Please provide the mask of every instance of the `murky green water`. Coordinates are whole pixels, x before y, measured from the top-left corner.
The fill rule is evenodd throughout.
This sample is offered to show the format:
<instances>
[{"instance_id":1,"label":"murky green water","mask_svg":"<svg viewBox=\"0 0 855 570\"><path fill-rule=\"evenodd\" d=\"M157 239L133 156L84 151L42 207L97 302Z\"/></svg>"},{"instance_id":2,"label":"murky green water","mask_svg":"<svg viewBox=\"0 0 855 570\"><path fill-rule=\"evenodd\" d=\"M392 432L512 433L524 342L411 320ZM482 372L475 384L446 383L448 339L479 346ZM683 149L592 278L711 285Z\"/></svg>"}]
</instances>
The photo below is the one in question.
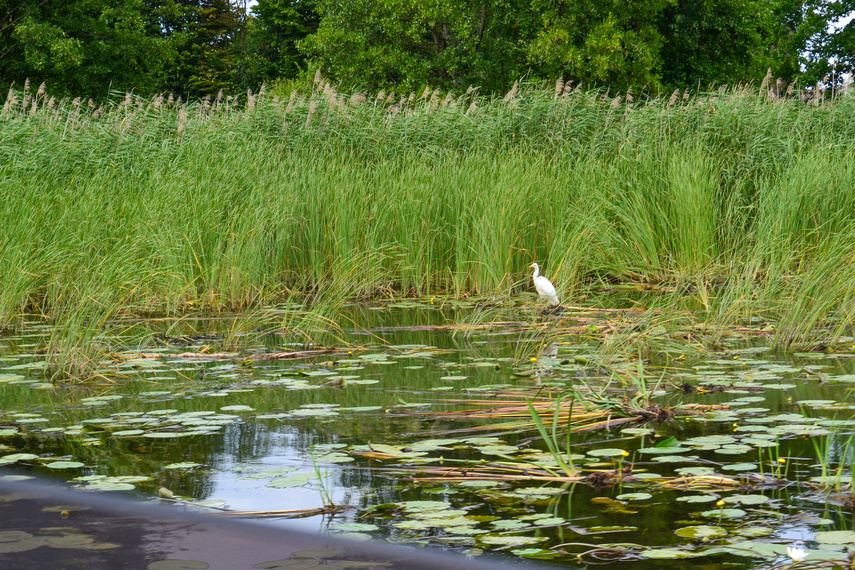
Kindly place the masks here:
<instances>
[{"instance_id":1,"label":"murky green water","mask_svg":"<svg viewBox=\"0 0 855 570\"><path fill-rule=\"evenodd\" d=\"M162 487L181 499L241 511L277 511L320 508L326 502L347 508L335 514L287 520L270 515L266 523L396 542L432 544L462 552L500 549L512 557L533 557L572 567L584 562L637 560L633 567L661 568L687 557L703 568L748 568L789 563L788 546L810 551L803 564L824 560L845 561L855 542L849 468L852 452L855 351L851 338L820 353L777 354L752 335L732 335L703 359L668 360L654 353L643 370L654 403L677 412L672 420L599 429L572 435L574 466L586 480L573 482L476 477L461 481L447 477L453 468L493 466L550 466L561 474L529 418L513 419L530 425L476 431L476 427L510 421L506 418L463 418L438 412L499 408L507 401L561 394L569 386L589 385L592 402L598 394L617 400L632 398L640 388L621 377L639 373L637 362L597 363L595 339L572 335L543 347L541 335L518 323L460 331L433 327L467 320L467 310L441 310L426 304L419 308L355 307L355 327L346 331L353 350L298 360L245 360L246 355L295 348L274 334L250 350L219 359L169 356L203 351L216 343L218 323L197 323L178 334L174 326L159 346L130 347L104 366L102 379L85 385L51 385L41 373L42 355L32 354L47 333L38 322L0 341L0 466L67 479L69 484L92 490L124 490L155 498ZM623 478L610 477L631 466Z\"/></svg>"}]
</instances>

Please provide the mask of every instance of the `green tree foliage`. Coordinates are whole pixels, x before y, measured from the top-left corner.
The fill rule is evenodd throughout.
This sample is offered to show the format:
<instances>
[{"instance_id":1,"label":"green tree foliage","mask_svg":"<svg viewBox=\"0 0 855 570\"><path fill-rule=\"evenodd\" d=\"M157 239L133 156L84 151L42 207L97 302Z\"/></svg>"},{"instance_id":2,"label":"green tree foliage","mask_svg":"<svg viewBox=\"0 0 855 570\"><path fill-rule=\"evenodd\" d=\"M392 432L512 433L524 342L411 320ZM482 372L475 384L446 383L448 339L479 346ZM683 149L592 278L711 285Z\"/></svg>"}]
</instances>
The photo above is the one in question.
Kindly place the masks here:
<instances>
[{"instance_id":1,"label":"green tree foliage","mask_svg":"<svg viewBox=\"0 0 855 570\"><path fill-rule=\"evenodd\" d=\"M201 96L215 94L221 90L228 92L233 90L236 65L239 58L242 36L244 16L237 7L227 0L146 0L150 31L169 41L177 55L174 64L170 66L163 85L164 89L189 96Z\"/></svg>"},{"instance_id":2,"label":"green tree foliage","mask_svg":"<svg viewBox=\"0 0 855 570\"><path fill-rule=\"evenodd\" d=\"M297 49L297 42L317 31L320 17L316 9L317 2L313 0L259 0L253 8L253 17L249 19L246 34L245 56L241 62L243 69L243 82L249 87L256 86L263 82L278 78L294 78L300 73L304 64L305 56Z\"/></svg>"},{"instance_id":3,"label":"green tree foliage","mask_svg":"<svg viewBox=\"0 0 855 570\"><path fill-rule=\"evenodd\" d=\"M317 68L346 89L421 89L424 85L461 89L473 84L486 93L504 92L518 78L567 80L616 90L706 87L714 83L759 82L768 70L788 82L800 76L804 85L818 81L837 82L855 66L855 20L855 0L423 0L259 0L247 17L244 0L0 0L0 84L46 81L52 93L105 98L111 90L146 94L168 91L187 97L239 92L279 78L292 78Z\"/></svg>"},{"instance_id":4,"label":"green tree foliage","mask_svg":"<svg viewBox=\"0 0 855 570\"><path fill-rule=\"evenodd\" d=\"M665 39L662 49L662 81L669 87L683 87L700 85L705 88L712 83L734 83L764 76L768 62L763 42L769 34L764 32L764 26L771 23L757 12L764 9L756 3L743 0L679 0L663 11L660 28Z\"/></svg>"},{"instance_id":5,"label":"green tree foliage","mask_svg":"<svg viewBox=\"0 0 855 570\"><path fill-rule=\"evenodd\" d=\"M526 72L525 46L535 33L538 19L529 2L522 0L434 0L423 2L404 0L355 0L344 2L320 0L318 9L321 15L318 31L301 42L300 47L323 72L347 85L370 88L397 85L409 89L428 84L459 88L472 84L491 90L506 89L513 80Z\"/></svg>"},{"instance_id":6,"label":"green tree foliage","mask_svg":"<svg viewBox=\"0 0 855 570\"><path fill-rule=\"evenodd\" d=\"M534 5L542 17L542 26L536 38L527 48L529 60L537 66L538 73L545 77L558 77L595 85L605 85L621 89L637 86L659 87L662 63L661 51L664 40L659 28L659 23L666 8L673 4L674 0L541 0Z\"/></svg>"},{"instance_id":7,"label":"green tree foliage","mask_svg":"<svg viewBox=\"0 0 855 570\"><path fill-rule=\"evenodd\" d=\"M842 71L855 72L855 0L806 0L804 9L809 12L812 25L807 27L808 48L805 53L805 63L807 70L805 79L809 82L822 81L828 75L826 82L839 83L842 79Z\"/></svg>"},{"instance_id":8,"label":"green tree foliage","mask_svg":"<svg viewBox=\"0 0 855 570\"><path fill-rule=\"evenodd\" d=\"M166 39L148 34L144 13L143 0L47 0L39 2L26 2L22 0L0 0L0 14L4 15L0 21L0 81L22 83L28 78L35 83L45 81L53 93L105 97L109 90L135 90L142 93L150 93L157 89L164 73L174 60L174 52Z\"/></svg>"}]
</instances>

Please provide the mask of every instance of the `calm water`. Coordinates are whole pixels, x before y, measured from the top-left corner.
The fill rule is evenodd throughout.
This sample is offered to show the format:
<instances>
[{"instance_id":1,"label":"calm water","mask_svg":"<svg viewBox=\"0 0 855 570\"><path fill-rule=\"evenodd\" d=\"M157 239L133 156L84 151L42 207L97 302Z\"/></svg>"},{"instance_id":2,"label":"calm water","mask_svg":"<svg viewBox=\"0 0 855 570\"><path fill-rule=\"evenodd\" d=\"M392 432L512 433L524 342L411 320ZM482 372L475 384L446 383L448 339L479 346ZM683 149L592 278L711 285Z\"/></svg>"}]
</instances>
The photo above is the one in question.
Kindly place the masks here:
<instances>
[{"instance_id":1,"label":"calm water","mask_svg":"<svg viewBox=\"0 0 855 570\"><path fill-rule=\"evenodd\" d=\"M691 564L708 568L752 568L787 563L787 546L808 550L810 560L843 560L855 544L851 503L847 503L855 378L855 349L851 338L820 353L776 354L753 337L735 335L701 358L668 359L666 352L652 353L643 371L656 404L678 412L671 421L573 434L571 450L582 476L632 466L634 478L615 485L529 481L418 481L410 470L505 462L549 465L548 449L532 426L473 431L475 427L509 421L505 418L462 419L437 413L479 407L471 402L552 395L586 383L592 391L619 400L633 397L638 388L623 377L638 373L637 362L598 363L596 339L569 335L544 346L543 335L517 323L465 332L430 327L468 320L471 308L446 309L413 303L411 307L355 307L347 337L353 351L301 360L243 361L242 356L294 348L275 334L232 358L168 357L214 346L222 323L198 322L162 338L159 346L131 347L103 366L103 379L84 385L50 384L42 375L43 356L34 353L48 333L38 322L0 340L0 465L58 478L86 489L134 493L155 500L161 487L183 500L244 511L315 509L328 502L348 508L333 516L316 515L298 519L264 518L264 523L345 536L433 546L465 553L500 550L512 558L532 557L567 567L586 562L637 560L633 567L661 568L684 563L674 557L692 557ZM698 478L718 474L717 484Z\"/></svg>"}]
</instances>

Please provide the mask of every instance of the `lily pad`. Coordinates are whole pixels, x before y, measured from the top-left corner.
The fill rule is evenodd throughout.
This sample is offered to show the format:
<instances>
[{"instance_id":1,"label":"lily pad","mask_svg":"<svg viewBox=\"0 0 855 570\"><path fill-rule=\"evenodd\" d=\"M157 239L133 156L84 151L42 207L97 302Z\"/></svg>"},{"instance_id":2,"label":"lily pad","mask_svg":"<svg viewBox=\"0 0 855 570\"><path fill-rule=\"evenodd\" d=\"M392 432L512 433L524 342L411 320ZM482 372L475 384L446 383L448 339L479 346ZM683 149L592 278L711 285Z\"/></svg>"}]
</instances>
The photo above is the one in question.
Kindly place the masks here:
<instances>
[{"instance_id":1,"label":"lily pad","mask_svg":"<svg viewBox=\"0 0 855 570\"><path fill-rule=\"evenodd\" d=\"M484 544L502 546L522 545L533 544L546 540L549 537L530 537L524 536L492 535L479 537L479 541Z\"/></svg>"},{"instance_id":2,"label":"lily pad","mask_svg":"<svg viewBox=\"0 0 855 570\"><path fill-rule=\"evenodd\" d=\"M745 510L732 508L723 508L721 509L717 509L705 511L700 514L704 517L711 518L720 517L725 519L736 518L744 516L747 514Z\"/></svg>"},{"instance_id":3,"label":"lily pad","mask_svg":"<svg viewBox=\"0 0 855 570\"><path fill-rule=\"evenodd\" d=\"M601 449L595 449L587 452L586 454L593 457L621 457L627 452L623 449L617 448L603 448Z\"/></svg>"},{"instance_id":4,"label":"lily pad","mask_svg":"<svg viewBox=\"0 0 855 570\"><path fill-rule=\"evenodd\" d=\"M312 481L317 480L317 476L304 473L286 477L282 477L274 479L265 486L275 488L291 488L303 486Z\"/></svg>"},{"instance_id":5,"label":"lily pad","mask_svg":"<svg viewBox=\"0 0 855 570\"><path fill-rule=\"evenodd\" d=\"M626 493L618 495L616 499L620 500L629 501L637 501L650 499L654 496L650 493L639 492L635 493Z\"/></svg>"},{"instance_id":6,"label":"lily pad","mask_svg":"<svg viewBox=\"0 0 855 570\"><path fill-rule=\"evenodd\" d=\"M842 530L838 531L827 531L818 533L815 537L816 541L823 544L855 544L855 531Z\"/></svg>"},{"instance_id":7,"label":"lily pad","mask_svg":"<svg viewBox=\"0 0 855 570\"><path fill-rule=\"evenodd\" d=\"M379 530L379 526L373 524L363 523L342 523L334 526L333 529L339 531L366 532L374 531Z\"/></svg>"},{"instance_id":8,"label":"lily pad","mask_svg":"<svg viewBox=\"0 0 855 570\"><path fill-rule=\"evenodd\" d=\"M53 469L74 469L79 468L84 466L84 464L80 462L74 461L55 461L44 465L47 467Z\"/></svg>"},{"instance_id":9,"label":"lily pad","mask_svg":"<svg viewBox=\"0 0 855 570\"><path fill-rule=\"evenodd\" d=\"M751 463L738 463L722 466L722 469L726 471L736 471L734 472L752 471L757 470L758 468L757 464Z\"/></svg>"},{"instance_id":10,"label":"lily pad","mask_svg":"<svg viewBox=\"0 0 855 570\"><path fill-rule=\"evenodd\" d=\"M763 495L756 494L752 495L732 495L722 499L727 503L749 505L755 505L764 503L770 501L769 497Z\"/></svg>"},{"instance_id":11,"label":"lily pad","mask_svg":"<svg viewBox=\"0 0 855 570\"><path fill-rule=\"evenodd\" d=\"M164 465L164 469L170 470L177 469L188 469L197 467L202 465L194 462L180 462L178 463L172 463L165 466Z\"/></svg>"},{"instance_id":12,"label":"lily pad","mask_svg":"<svg viewBox=\"0 0 855 570\"><path fill-rule=\"evenodd\" d=\"M686 538L697 539L704 541L725 536L727 535L727 530L719 526L698 525L680 528L674 532L679 536Z\"/></svg>"}]
</instances>

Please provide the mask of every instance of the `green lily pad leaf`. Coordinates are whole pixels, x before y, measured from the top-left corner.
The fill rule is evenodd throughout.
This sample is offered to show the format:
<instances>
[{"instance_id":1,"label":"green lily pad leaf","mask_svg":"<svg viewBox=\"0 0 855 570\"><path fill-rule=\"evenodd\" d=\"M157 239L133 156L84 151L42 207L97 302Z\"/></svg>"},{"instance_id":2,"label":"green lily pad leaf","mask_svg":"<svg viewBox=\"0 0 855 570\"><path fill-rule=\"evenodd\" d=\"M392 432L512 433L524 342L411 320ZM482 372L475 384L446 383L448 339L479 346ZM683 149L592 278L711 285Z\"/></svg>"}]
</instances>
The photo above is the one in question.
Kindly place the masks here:
<instances>
[{"instance_id":1,"label":"green lily pad leaf","mask_svg":"<svg viewBox=\"0 0 855 570\"><path fill-rule=\"evenodd\" d=\"M149 433L144 433L142 437L154 439L168 439L184 437L192 435L191 432L147 432Z\"/></svg>"},{"instance_id":2,"label":"green lily pad leaf","mask_svg":"<svg viewBox=\"0 0 855 570\"><path fill-rule=\"evenodd\" d=\"M623 449L617 448L604 448L602 449L598 449L592 450L587 452L587 455L594 457L621 457L627 452Z\"/></svg>"},{"instance_id":3,"label":"green lily pad leaf","mask_svg":"<svg viewBox=\"0 0 855 570\"><path fill-rule=\"evenodd\" d=\"M460 509L442 509L444 510L429 511L408 512L406 516L424 520L434 520L443 525L449 525L453 526L462 524L465 525L471 525L482 521L477 521L473 518L468 517L468 511Z\"/></svg>"},{"instance_id":4,"label":"green lily pad leaf","mask_svg":"<svg viewBox=\"0 0 855 570\"><path fill-rule=\"evenodd\" d=\"M371 444L370 447L372 450L377 452L404 458L421 457L428 454L425 452L403 451L403 447L381 444Z\"/></svg>"},{"instance_id":5,"label":"green lily pad leaf","mask_svg":"<svg viewBox=\"0 0 855 570\"><path fill-rule=\"evenodd\" d=\"M73 469L83 467L84 465L83 463L75 461L55 461L50 463L46 464L46 467L53 469Z\"/></svg>"},{"instance_id":6,"label":"green lily pad leaf","mask_svg":"<svg viewBox=\"0 0 855 570\"><path fill-rule=\"evenodd\" d=\"M714 468L708 467L689 467L685 468L681 468L677 470L677 473L684 476L702 476L713 475L715 472Z\"/></svg>"},{"instance_id":7,"label":"green lily pad leaf","mask_svg":"<svg viewBox=\"0 0 855 570\"><path fill-rule=\"evenodd\" d=\"M0 429L0 437L8 436L12 436L16 435L20 433L18 429L12 428L8 428L10 429Z\"/></svg>"},{"instance_id":8,"label":"green lily pad leaf","mask_svg":"<svg viewBox=\"0 0 855 570\"><path fill-rule=\"evenodd\" d=\"M756 494L754 495L730 495L722 500L727 503L747 505L755 505L764 503L770 501L768 496Z\"/></svg>"},{"instance_id":9,"label":"green lily pad leaf","mask_svg":"<svg viewBox=\"0 0 855 570\"><path fill-rule=\"evenodd\" d=\"M716 450L716 453L723 454L735 455L739 455L744 454L748 452L752 449L750 445L738 445L732 444L723 446Z\"/></svg>"},{"instance_id":10,"label":"green lily pad leaf","mask_svg":"<svg viewBox=\"0 0 855 570\"><path fill-rule=\"evenodd\" d=\"M426 530L438 527L442 524L440 520L408 520L399 522L393 524L394 527L409 530Z\"/></svg>"},{"instance_id":11,"label":"green lily pad leaf","mask_svg":"<svg viewBox=\"0 0 855 570\"><path fill-rule=\"evenodd\" d=\"M602 525L600 526L593 526L588 528L588 531L592 533L605 533L628 532L633 532L638 530L638 527L632 526Z\"/></svg>"},{"instance_id":12,"label":"green lily pad leaf","mask_svg":"<svg viewBox=\"0 0 855 570\"><path fill-rule=\"evenodd\" d=\"M275 488L291 488L303 486L312 481L318 480L316 476L304 473L287 477L283 477L274 479L265 486Z\"/></svg>"},{"instance_id":13,"label":"green lily pad leaf","mask_svg":"<svg viewBox=\"0 0 855 570\"><path fill-rule=\"evenodd\" d=\"M787 545L758 541L744 541L731 544L727 548L727 552L747 556L754 555L769 558L773 558L782 555L786 555L787 549Z\"/></svg>"},{"instance_id":14,"label":"green lily pad leaf","mask_svg":"<svg viewBox=\"0 0 855 570\"><path fill-rule=\"evenodd\" d=\"M38 455L27 453L16 453L0 457L0 465L6 465L15 463L19 461L28 461L38 459Z\"/></svg>"},{"instance_id":15,"label":"green lily pad leaf","mask_svg":"<svg viewBox=\"0 0 855 570\"><path fill-rule=\"evenodd\" d=\"M426 512L450 509L452 504L442 501L408 501L400 504L402 507L410 513L421 512ZM397 506L394 504L386 504L393 506ZM378 505L378 507L382 507L384 505Z\"/></svg>"},{"instance_id":16,"label":"green lily pad leaf","mask_svg":"<svg viewBox=\"0 0 855 570\"><path fill-rule=\"evenodd\" d=\"M130 437L144 434L146 432L141 429L132 429L130 430L120 430L112 433L111 435L114 437Z\"/></svg>"},{"instance_id":17,"label":"green lily pad leaf","mask_svg":"<svg viewBox=\"0 0 855 570\"><path fill-rule=\"evenodd\" d=\"M334 530L343 531L363 532L367 532L379 530L379 526L373 524L363 523L341 523L343 524L338 524L333 527Z\"/></svg>"},{"instance_id":18,"label":"green lily pad leaf","mask_svg":"<svg viewBox=\"0 0 855 570\"><path fill-rule=\"evenodd\" d=\"M133 484L129 483L106 481L94 481L84 486L82 489L96 491L128 491L136 489Z\"/></svg>"},{"instance_id":19,"label":"green lily pad leaf","mask_svg":"<svg viewBox=\"0 0 855 570\"><path fill-rule=\"evenodd\" d=\"M698 539L704 541L725 536L727 535L727 531L723 527L704 525L696 525L694 526L684 527L674 531L677 535L685 538Z\"/></svg>"},{"instance_id":20,"label":"green lily pad leaf","mask_svg":"<svg viewBox=\"0 0 855 570\"><path fill-rule=\"evenodd\" d=\"M356 460L352 457L343 453L337 452L335 453L330 453L317 457L318 462L338 464L352 462Z\"/></svg>"},{"instance_id":21,"label":"green lily pad leaf","mask_svg":"<svg viewBox=\"0 0 855 570\"><path fill-rule=\"evenodd\" d=\"M668 455L662 455L657 457L653 457L652 460L658 463L684 463L698 457L696 456L690 456Z\"/></svg>"},{"instance_id":22,"label":"green lily pad leaf","mask_svg":"<svg viewBox=\"0 0 855 570\"><path fill-rule=\"evenodd\" d=\"M493 487L499 485L500 483L496 481L482 480L473 480L471 481L464 481L455 483L457 486L473 488L484 488Z\"/></svg>"},{"instance_id":23,"label":"green lily pad leaf","mask_svg":"<svg viewBox=\"0 0 855 570\"><path fill-rule=\"evenodd\" d=\"M546 540L549 537L537 537L515 536L509 536L502 535L498 536L481 536L478 540L484 544L503 546L522 545L532 544Z\"/></svg>"},{"instance_id":24,"label":"green lily pad leaf","mask_svg":"<svg viewBox=\"0 0 855 570\"><path fill-rule=\"evenodd\" d=\"M559 558L560 554L551 550L535 548L528 548L526 549L518 549L510 551L514 554L523 558L547 560L552 559Z\"/></svg>"},{"instance_id":25,"label":"green lily pad leaf","mask_svg":"<svg viewBox=\"0 0 855 570\"><path fill-rule=\"evenodd\" d=\"M220 408L221 411L227 411L225 412L234 411L254 411L254 408L247 405L231 405L225 406Z\"/></svg>"},{"instance_id":26,"label":"green lily pad leaf","mask_svg":"<svg viewBox=\"0 0 855 570\"><path fill-rule=\"evenodd\" d=\"M703 436L695 437L685 440L683 444L690 445L706 445L710 444L723 445L734 443L737 439L731 435L709 435L707 436Z\"/></svg>"},{"instance_id":27,"label":"green lily pad leaf","mask_svg":"<svg viewBox=\"0 0 855 570\"><path fill-rule=\"evenodd\" d=\"M461 443L461 439L432 439L413 443L409 447L415 451L432 451L452 445Z\"/></svg>"},{"instance_id":28,"label":"green lily pad leaf","mask_svg":"<svg viewBox=\"0 0 855 570\"><path fill-rule=\"evenodd\" d=\"M531 523L520 520L510 519L503 520L499 520L492 523L492 527L496 529L500 529L504 530L524 528L531 526Z\"/></svg>"},{"instance_id":29,"label":"green lily pad leaf","mask_svg":"<svg viewBox=\"0 0 855 570\"><path fill-rule=\"evenodd\" d=\"M535 524L538 526L551 526L563 524L568 521L562 517L546 517L544 518L536 519Z\"/></svg>"},{"instance_id":30,"label":"green lily pad leaf","mask_svg":"<svg viewBox=\"0 0 855 570\"><path fill-rule=\"evenodd\" d=\"M834 475L818 476L810 477L809 480L813 482L836 485L839 484L852 484L852 477L845 475L839 476L835 474Z\"/></svg>"},{"instance_id":31,"label":"green lily pad leaf","mask_svg":"<svg viewBox=\"0 0 855 570\"><path fill-rule=\"evenodd\" d=\"M739 528L734 531L741 536L746 537L756 537L767 536L773 533L775 529L769 527L756 526L758 527L747 527Z\"/></svg>"},{"instance_id":32,"label":"green lily pad leaf","mask_svg":"<svg viewBox=\"0 0 855 570\"><path fill-rule=\"evenodd\" d=\"M625 428L621 430L621 434L634 435L645 435L650 434L654 432L651 428L647 428L641 427L643 428Z\"/></svg>"},{"instance_id":33,"label":"green lily pad leaf","mask_svg":"<svg viewBox=\"0 0 855 570\"><path fill-rule=\"evenodd\" d=\"M705 511L701 513L701 516L709 518L721 517L726 519L735 518L741 517L747 515L746 511L741 509L729 508L727 509L717 509Z\"/></svg>"},{"instance_id":34,"label":"green lily pad leaf","mask_svg":"<svg viewBox=\"0 0 855 570\"><path fill-rule=\"evenodd\" d=\"M718 501L718 497L713 495L690 495L688 496L683 496L676 499L678 501L690 503L706 503Z\"/></svg>"},{"instance_id":35,"label":"green lily pad leaf","mask_svg":"<svg viewBox=\"0 0 855 570\"><path fill-rule=\"evenodd\" d=\"M202 465L194 462L180 462L178 463L172 463L165 466L164 465L164 469L172 470L175 469L188 469L197 467Z\"/></svg>"},{"instance_id":36,"label":"green lily pad leaf","mask_svg":"<svg viewBox=\"0 0 855 570\"><path fill-rule=\"evenodd\" d=\"M507 445L490 445L475 448L483 454L488 455L509 455L514 454L520 451L518 447Z\"/></svg>"},{"instance_id":37,"label":"green lily pad leaf","mask_svg":"<svg viewBox=\"0 0 855 570\"><path fill-rule=\"evenodd\" d=\"M855 544L855 531L839 530L841 531L827 531L818 533L815 537L816 541L823 544Z\"/></svg>"},{"instance_id":38,"label":"green lily pad leaf","mask_svg":"<svg viewBox=\"0 0 855 570\"><path fill-rule=\"evenodd\" d=\"M625 493L619 495L615 498L619 500L630 501L635 501L646 500L652 498L653 496L652 494L640 492L635 493Z\"/></svg>"},{"instance_id":39,"label":"green lily pad leaf","mask_svg":"<svg viewBox=\"0 0 855 570\"><path fill-rule=\"evenodd\" d=\"M738 463L722 466L722 469L728 471L734 471L738 472L745 471L752 471L758 468L757 464L751 463Z\"/></svg>"},{"instance_id":40,"label":"green lily pad leaf","mask_svg":"<svg viewBox=\"0 0 855 570\"><path fill-rule=\"evenodd\" d=\"M291 415L303 417L326 417L339 416L338 412L326 409L297 409L297 410L290 411Z\"/></svg>"},{"instance_id":41,"label":"green lily pad leaf","mask_svg":"<svg viewBox=\"0 0 855 570\"><path fill-rule=\"evenodd\" d=\"M449 381L455 381L464 380L468 378L468 376L465 376L454 375L450 376L444 376L440 378L440 380Z\"/></svg>"}]
</instances>

